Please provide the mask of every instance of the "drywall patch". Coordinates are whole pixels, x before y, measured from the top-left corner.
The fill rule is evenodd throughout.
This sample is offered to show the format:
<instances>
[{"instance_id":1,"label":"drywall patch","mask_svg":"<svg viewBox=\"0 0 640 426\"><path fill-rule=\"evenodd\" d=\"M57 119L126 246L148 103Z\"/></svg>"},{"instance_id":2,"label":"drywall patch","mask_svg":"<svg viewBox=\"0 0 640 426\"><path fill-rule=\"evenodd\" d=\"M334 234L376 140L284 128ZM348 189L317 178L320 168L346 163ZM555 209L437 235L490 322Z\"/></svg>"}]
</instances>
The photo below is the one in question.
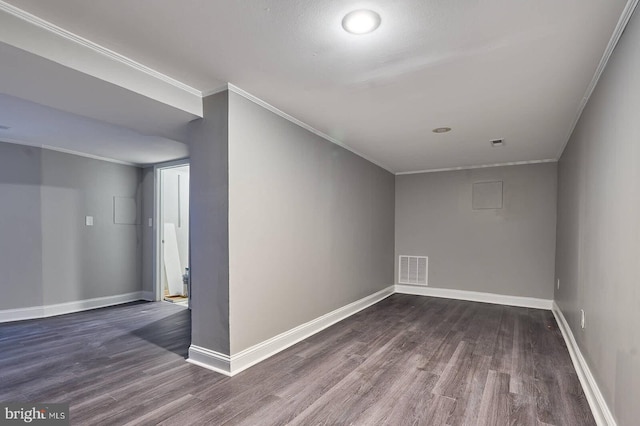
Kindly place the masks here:
<instances>
[{"instance_id":1,"label":"drywall patch","mask_svg":"<svg viewBox=\"0 0 640 426\"><path fill-rule=\"evenodd\" d=\"M129 197L114 197L114 223L117 224L135 225L137 222L137 212L136 199Z\"/></svg>"},{"instance_id":2,"label":"drywall patch","mask_svg":"<svg viewBox=\"0 0 640 426\"><path fill-rule=\"evenodd\" d=\"M503 206L503 181L495 181L493 182L479 182L473 184L472 197L472 207L474 210L489 209L501 209Z\"/></svg>"}]
</instances>

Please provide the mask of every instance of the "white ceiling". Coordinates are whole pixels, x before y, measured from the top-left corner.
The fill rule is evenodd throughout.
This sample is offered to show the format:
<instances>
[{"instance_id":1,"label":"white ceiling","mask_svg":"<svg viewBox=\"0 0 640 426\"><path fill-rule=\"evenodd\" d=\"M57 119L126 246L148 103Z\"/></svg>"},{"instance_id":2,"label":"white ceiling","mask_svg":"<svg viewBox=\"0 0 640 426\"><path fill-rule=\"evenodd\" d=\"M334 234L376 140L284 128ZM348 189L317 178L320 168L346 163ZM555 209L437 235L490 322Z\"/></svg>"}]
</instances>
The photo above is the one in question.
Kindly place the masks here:
<instances>
[{"instance_id":1,"label":"white ceiling","mask_svg":"<svg viewBox=\"0 0 640 426\"><path fill-rule=\"evenodd\" d=\"M506 0L489 2L417 0L369 1L197 0L108 0L96 1L76 0L8 0L10 4L205 93L229 82L354 149L394 172L402 172L516 162L556 159L571 131L606 49L627 4L627 0L538 0L534 2ZM348 35L339 25L346 12L363 7L376 10L382 16L382 24L376 32L363 36ZM488 141L494 138L505 138L506 146L492 149ZM437 135L430 131L441 126L453 127L453 132Z\"/></svg>"}]
</instances>

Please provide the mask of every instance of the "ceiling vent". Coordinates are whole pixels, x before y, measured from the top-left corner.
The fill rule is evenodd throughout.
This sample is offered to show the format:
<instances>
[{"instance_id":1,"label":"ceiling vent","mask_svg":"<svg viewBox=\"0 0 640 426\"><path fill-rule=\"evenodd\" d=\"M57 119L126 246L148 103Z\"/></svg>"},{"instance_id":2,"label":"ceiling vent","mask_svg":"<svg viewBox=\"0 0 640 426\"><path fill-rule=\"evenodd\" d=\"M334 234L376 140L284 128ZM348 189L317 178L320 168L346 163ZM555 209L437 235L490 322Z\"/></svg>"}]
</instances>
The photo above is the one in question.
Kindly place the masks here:
<instances>
[{"instance_id":1,"label":"ceiling vent","mask_svg":"<svg viewBox=\"0 0 640 426\"><path fill-rule=\"evenodd\" d=\"M504 146L504 139L496 139L490 141L492 147L500 147Z\"/></svg>"},{"instance_id":2,"label":"ceiling vent","mask_svg":"<svg viewBox=\"0 0 640 426\"><path fill-rule=\"evenodd\" d=\"M399 258L399 275L398 284L405 284L420 285L427 286L428 284L428 257L422 256L405 256L401 255Z\"/></svg>"}]
</instances>

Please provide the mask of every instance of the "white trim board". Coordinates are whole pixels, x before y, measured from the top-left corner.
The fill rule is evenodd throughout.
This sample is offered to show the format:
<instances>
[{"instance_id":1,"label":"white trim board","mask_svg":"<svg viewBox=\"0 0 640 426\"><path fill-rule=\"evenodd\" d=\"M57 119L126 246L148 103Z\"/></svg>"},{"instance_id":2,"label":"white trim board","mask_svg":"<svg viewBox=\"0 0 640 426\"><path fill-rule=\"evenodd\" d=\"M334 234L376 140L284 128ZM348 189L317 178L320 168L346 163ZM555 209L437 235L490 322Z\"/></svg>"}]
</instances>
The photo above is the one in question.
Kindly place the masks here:
<instances>
[{"instance_id":1,"label":"white trim board","mask_svg":"<svg viewBox=\"0 0 640 426\"><path fill-rule=\"evenodd\" d=\"M142 291L141 293L140 291L141 300L150 301L155 301L155 295L153 291Z\"/></svg>"},{"instance_id":2,"label":"white trim board","mask_svg":"<svg viewBox=\"0 0 640 426\"><path fill-rule=\"evenodd\" d=\"M210 350L206 348L191 344L188 351L188 357L186 361L195 365L220 373L227 376L234 376L231 372L231 359L229 355Z\"/></svg>"},{"instance_id":3,"label":"white trim board","mask_svg":"<svg viewBox=\"0 0 640 426\"><path fill-rule=\"evenodd\" d=\"M395 286L395 292L401 294L417 295L424 296L462 300L512 306L550 310L552 309L553 301L549 299L543 299L527 297L513 296L471 291L417 286L399 284Z\"/></svg>"},{"instance_id":4,"label":"white trim board","mask_svg":"<svg viewBox=\"0 0 640 426\"><path fill-rule=\"evenodd\" d=\"M500 167L513 166L534 164L547 163L554 163L558 161L558 159L544 159L540 160L533 160L510 162L490 164L477 165L454 167L433 169L429 169L413 171L400 172L394 173L397 175L406 175L417 174L452 171L467 170L487 168Z\"/></svg>"},{"instance_id":5,"label":"white trim board","mask_svg":"<svg viewBox=\"0 0 640 426\"><path fill-rule=\"evenodd\" d=\"M36 148L47 150L54 151L96 160L140 168L143 167L142 165L112 158L104 157L100 156L63 148L25 141L14 139L0 137L0 142L12 144L16 145L29 146Z\"/></svg>"},{"instance_id":6,"label":"white trim board","mask_svg":"<svg viewBox=\"0 0 640 426\"><path fill-rule=\"evenodd\" d=\"M349 146L304 122L292 116L263 100L228 82L228 90L235 93L244 98L255 103L273 113L326 140L333 143L382 168L393 174L396 174L393 170L377 161L355 150ZM219 90L215 89L222 92L224 89Z\"/></svg>"},{"instance_id":7,"label":"white trim board","mask_svg":"<svg viewBox=\"0 0 640 426\"><path fill-rule=\"evenodd\" d=\"M121 304L141 300L146 300L147 292L140 291L119 295L95 298L49 305L4 310L0 310L0 323L49 317L59 315L78 312Z\"/></svg>"},{"instance_id":8,"label":"white trim board","mask_svg":"<svg viewBox=\"0 0 640 426\"><path fill-rule=\"evenodd\" d=\"M212 351L192 344L189 349L189 355L188 362L230 376L237 374L252 366L313 335L346 318L394 294L394 285L342 307L260 343L231 356Z\"/></svg>"},{"instance_id":9,"label":"white trim board","mask_svg":"<svg viewBox=\"0 0 640 426\"><path fill-rule=\"evenodd\" d=\"M562 312L554 300L552 310L565 341L575 369L596 422L600 426L616 426L616 422L608 406L588 365Z\"/></svg>"},{"instance_id":10,"label":"white trim board","mask_svg":"<svg viewBox=\"0 0 640 426\"><path fill-rule=\"evenodd\" d=\"M201 95L203 99L209 96L222 92L229 90L229 82L224 84L216 87L212 89L208 90L202 92Z\"/></svg>"},{"instance_id":11,"label":"white trim board","mask_svg":"<svg viewBox=\"0 0 640 426\"><path fill-rule=\"evenodd\" d=\"M30 52L50 59L61 64L99 78L98 68L87 63L91 59L105 58L108 62L103 62L103 73L109 68L112 78L106 79L119 86L125 87L122 81L111 81L126 79L129 85L140 85L143 76L156 83L155 90L159 90L172 88L173 96L183 94L193 98L189 100L182 98L182 106L175 106L196 115L202 116L202 107L197 107L193 101L202 98L202 92L186 84L110 49L100 45L8 3L0 0L0 11L32 26L28 28L21 28L23 38L33 33L29 30L34 27L58 37L65 42L66 49L75 51L75 55L63 55L59 48L51 48L56 44L52 43L47 43L48 55L42 55L43 49L38 52ZM22 45L17 47L29 51L27 46ZM118 71L113 68L117 65L123 68ZM68 57L73 57L74 63L69 62Z\"/></svg>"},{"instance_id":12,"label":"white trim board","mask_svg":"<svg viewBox=\"0 0 640 426\"><path fill-rule=\"evenodd\" d=\"M228 376L233 376L291 346L360 311L396 293L437 297L497 304L551 310L553 300L501 295L496 294L403 285L394 285L347 305L255 345L231 356L214 351L192 344L189 349L189 357L187 361L195 365L215 371Z\"/></svg>"}]
</instances>

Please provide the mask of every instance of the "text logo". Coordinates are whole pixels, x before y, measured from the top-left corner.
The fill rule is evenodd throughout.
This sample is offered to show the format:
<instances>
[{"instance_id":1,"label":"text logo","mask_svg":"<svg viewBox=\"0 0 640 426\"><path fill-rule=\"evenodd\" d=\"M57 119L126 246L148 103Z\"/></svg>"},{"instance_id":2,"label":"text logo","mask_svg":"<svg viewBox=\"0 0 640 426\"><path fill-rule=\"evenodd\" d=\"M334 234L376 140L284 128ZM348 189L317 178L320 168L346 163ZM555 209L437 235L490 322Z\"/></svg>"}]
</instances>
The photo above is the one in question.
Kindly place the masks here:
<instances>
[{"instance_id":1,"label":"text logo","mask_svg":"<svg viewBox=\"0 0 640 426\"><path fill-rule=\"evenodd\" d=\"M0 403L0 426L9 425L21 425L58 426L69 425L69 404L63 404L25 403Z\"/></svg>"}]
</instances>

